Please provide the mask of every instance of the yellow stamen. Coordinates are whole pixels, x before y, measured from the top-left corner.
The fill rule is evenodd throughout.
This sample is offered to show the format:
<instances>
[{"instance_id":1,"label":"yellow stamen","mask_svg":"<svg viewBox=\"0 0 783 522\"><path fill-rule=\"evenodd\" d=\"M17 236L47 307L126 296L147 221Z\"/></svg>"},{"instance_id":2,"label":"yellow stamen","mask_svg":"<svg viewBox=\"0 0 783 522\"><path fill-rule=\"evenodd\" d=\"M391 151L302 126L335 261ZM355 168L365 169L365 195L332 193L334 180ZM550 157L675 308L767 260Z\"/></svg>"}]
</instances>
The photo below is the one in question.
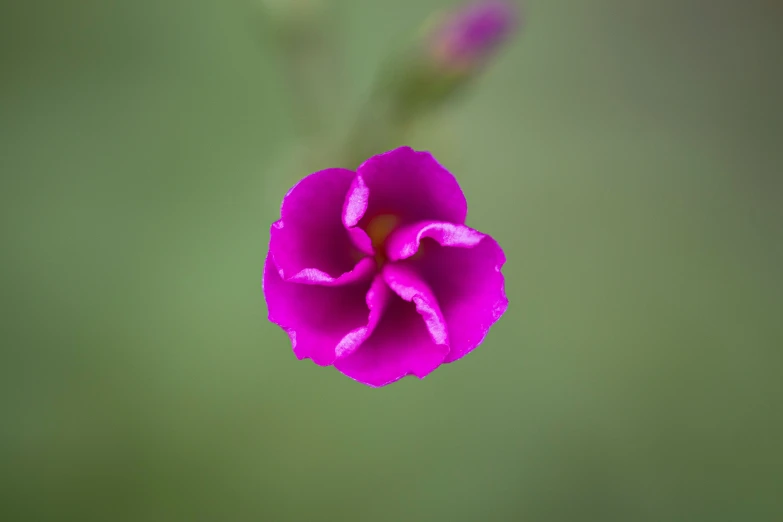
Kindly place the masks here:
<instances>
[{"instance_id":1,"label":"yellow stamen","mask_svg":"<svg viewBox=\"0 0 783 522\"><path fill-rule=\"evenodd\" d=\"M371 220L366 227L366 231L372 241L372 245L376 253L376 260L379 265L383 264L386 260L385 242L392 231L395 229L399 222L399 218L393 215L385 214L377 216Z\"/></svg>"}]
</instances>

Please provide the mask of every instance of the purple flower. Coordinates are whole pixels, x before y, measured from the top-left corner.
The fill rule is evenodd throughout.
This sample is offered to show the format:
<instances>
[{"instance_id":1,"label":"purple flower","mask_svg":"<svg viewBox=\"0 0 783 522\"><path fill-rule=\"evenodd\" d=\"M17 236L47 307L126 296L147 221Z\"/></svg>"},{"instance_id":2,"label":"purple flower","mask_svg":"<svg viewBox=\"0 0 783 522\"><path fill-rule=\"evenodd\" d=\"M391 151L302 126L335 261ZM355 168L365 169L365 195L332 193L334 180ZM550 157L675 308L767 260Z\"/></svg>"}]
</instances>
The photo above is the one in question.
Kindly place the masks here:
<instances>
[{"instance_id":1,"label":"purple flower","mask_svg":"<svg viewBox=\"0 0 783 522\"><path fill-rule=\"evenodd\" d=\"M432 34L431 49L437 62L449 68L458 69L469 69L485 61L495 50L504 41L515 31L517 24L517 11L513 2L501 0L478 0L455 11L445 17L443 21Z\"/></svg>"},{"instance_id":2,"label":"purple flower","mask_svg":"<svg viewBox=\"0 0 783 522\"><path fill-rule=\"evenodd\" d=\"M343 169L328 169L309 175L293 187L283 199L280 219L272 225L269 249L264 268L264 291L271 321L281 326L288 334L298 359L310 358L320 366L334 365L341 373L370 386L380 387L412 374L422 379L440 365L457 360L478 346L507 307L502 270L505 254L492 238L464 225L468 205L456 179L429 154L402 147L368 159L355 172Z\"/></svg>"}]
</instances>

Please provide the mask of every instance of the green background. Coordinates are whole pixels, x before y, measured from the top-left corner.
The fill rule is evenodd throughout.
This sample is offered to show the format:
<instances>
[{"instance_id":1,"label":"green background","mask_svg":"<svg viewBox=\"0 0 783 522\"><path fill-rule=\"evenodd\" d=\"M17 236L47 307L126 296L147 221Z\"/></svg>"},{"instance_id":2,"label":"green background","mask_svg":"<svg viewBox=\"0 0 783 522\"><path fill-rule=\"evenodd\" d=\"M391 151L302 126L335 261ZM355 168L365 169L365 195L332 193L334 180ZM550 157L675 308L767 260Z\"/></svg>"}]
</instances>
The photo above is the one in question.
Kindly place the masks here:
<instances>
[{"instance_id":1,"label":"green background","mask_svg":"<svg viewBox=\"0 0 783 522\"><path fill-rule=\"evenodd\" d=\"M471 206L467 224L493 235L505 249L509 309L478 351L422 380L410 378L377 391L293 356L285 333L267 322L260 281L270 226L286 188L307 172L296 166L300 152L280 55L257 3L239 1L95 0L6 2L0 7L0 512L2 520L208 521L771 521L783 518L783 191L780 52L783 9L778 1L529 0L526 27L461 102L409 144L430 150L458 176ZM336 126L350 119L366 96L378 63L445 1L331 1L324 20L341 45L343 81L330 106Z\"/></svg>"}]
</instances>

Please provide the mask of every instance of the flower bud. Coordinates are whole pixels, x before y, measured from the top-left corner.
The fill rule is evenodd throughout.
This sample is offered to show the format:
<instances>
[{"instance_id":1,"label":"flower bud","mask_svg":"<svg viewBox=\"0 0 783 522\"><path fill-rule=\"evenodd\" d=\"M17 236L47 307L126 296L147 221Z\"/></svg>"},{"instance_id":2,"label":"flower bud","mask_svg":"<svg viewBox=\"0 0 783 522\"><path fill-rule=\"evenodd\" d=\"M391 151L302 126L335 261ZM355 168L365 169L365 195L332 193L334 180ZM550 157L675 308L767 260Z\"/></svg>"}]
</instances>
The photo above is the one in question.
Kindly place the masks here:
<instances>
[{"instance_id":1,"label":"flower bud","mask_svg":"<svg viewBox=\"0 0 783 522\"><path fill-rule=\"evenodd\" d=\"M455 71L469 71L483 64L494 55L498 47L515 32L518 24L518 10L511 0L478 0L446 14L429 34L428 48L432 58L439 67Z\"/></svg>"}]
</instances>

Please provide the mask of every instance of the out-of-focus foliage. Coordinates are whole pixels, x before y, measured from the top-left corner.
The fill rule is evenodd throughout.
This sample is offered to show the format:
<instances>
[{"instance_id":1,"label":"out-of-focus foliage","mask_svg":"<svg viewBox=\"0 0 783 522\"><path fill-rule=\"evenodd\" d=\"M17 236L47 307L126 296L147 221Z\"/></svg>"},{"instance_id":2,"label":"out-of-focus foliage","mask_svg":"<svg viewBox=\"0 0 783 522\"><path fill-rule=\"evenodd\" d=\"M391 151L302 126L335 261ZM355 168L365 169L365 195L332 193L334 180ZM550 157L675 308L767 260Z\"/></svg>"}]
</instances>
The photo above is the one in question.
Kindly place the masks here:
<instances>
[{"instance_id":1,"label":"out-of-focus foliage","mask_svg":"<svg viewBox=\"0 0 783 522\"><path fill-rule=\"evenodd\" d=\"M436 521L588 520L593 521L772 521L781 519L783 288L780 73L782 11L775 2L528 0L525 30L448 113L415 129L409 145L431 151L457 175L471 204L468 224L492 234L505 248L509 310L477 351L422 381L410 378L380 391L366 388L328 369L295 360L284 332L267 322L260 284L269 226L275 219L282 194L309 169L300 163L314 148L300 133L279 50L259 3L234 0L49 1L4 3L0 9L0 516L4 520ZM340 76L327 83L321 119L334 127L335 142L347 135L382 63L444 0L386 2L325 1L327 34L335 37Z\"/></svg>"}]
</instances>

